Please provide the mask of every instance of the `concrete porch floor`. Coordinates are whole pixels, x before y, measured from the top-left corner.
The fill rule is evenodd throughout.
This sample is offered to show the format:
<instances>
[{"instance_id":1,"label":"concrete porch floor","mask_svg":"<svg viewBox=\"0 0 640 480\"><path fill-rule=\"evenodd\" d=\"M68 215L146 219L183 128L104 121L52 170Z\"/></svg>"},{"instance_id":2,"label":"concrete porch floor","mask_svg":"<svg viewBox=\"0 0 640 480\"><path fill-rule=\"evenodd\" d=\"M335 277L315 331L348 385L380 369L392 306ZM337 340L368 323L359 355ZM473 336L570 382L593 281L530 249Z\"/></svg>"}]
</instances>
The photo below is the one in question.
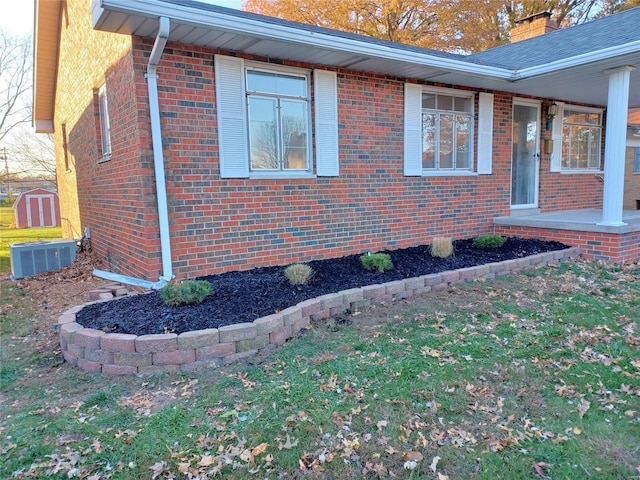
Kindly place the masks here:
<instances>
[{"instance_id":1,"label":"concrete porch floor","mask_svg":"<svg viewBox=\"0 0 640 480\"><path fill-rule=\"evenodd\" d=\"M623 221L626 225L617 227L598 225L602 218L602 210L596 209L582 209L544 213L536 213L529 215L520 215L505 217L497 217L493 219L495 233L508 236L518 236L526 238L537 238L558 241L570 246L582 248L582 253L585 258L618 262L635 261L640 260L640 210L624 210L623 215Z\"/></svg>"},{"instance_id":2,"label":"concrete porch floor","mask_svg":"<svg viewBox=\"0 0 640 480\"><path fill-rule=\"evenodd\" d=\"M597 225L602 219L602 210L598 209L582 209L580 210L572 210L524 215L501 217L494 218L494 225L516 226L544 228L579 231L590 232L613 233L622 234L640 231L640 210L623 210L623 222L629 225L619 227L605 226Z\"/></svg>"}]
</instances>

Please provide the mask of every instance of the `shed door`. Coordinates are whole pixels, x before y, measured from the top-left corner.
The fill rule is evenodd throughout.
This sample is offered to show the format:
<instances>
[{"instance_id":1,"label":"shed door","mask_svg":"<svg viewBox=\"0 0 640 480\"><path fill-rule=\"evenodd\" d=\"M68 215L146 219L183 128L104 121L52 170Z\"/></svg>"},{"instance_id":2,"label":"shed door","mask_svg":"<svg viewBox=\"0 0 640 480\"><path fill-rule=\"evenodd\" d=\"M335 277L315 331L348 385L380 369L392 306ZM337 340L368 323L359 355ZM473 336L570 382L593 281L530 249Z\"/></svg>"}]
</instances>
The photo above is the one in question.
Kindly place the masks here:
<instances>
[{"instance_id":1,"label":"shed door","mask_svg":"<svg viewBox=\"0 0 640 480\"><path fill-rule=\"evenodd\" d=\"M27 213L27 223L28 227L49 227L56 226L56 222L55 207L53 195L34 195L26 197Z\"/></svg>"}]
</instances>

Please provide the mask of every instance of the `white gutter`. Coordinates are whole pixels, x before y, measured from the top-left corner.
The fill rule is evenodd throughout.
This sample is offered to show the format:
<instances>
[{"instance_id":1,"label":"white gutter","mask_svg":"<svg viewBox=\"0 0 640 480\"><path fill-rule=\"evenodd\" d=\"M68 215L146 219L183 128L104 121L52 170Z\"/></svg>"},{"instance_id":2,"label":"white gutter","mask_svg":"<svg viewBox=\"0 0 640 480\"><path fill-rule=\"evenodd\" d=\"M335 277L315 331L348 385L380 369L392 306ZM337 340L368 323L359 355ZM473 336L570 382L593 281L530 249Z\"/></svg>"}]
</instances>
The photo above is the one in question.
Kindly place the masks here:
<instances>
[{"instance_id":1,"label":"white gutter","mask_svg":"<svg viewBox=\"0 0 640 480\"><path fill-rule=\"evenodd\" d=\"M207 29L218 29L228 32L251 35L260 38L299 44L342 52L352 53L365 56L442 69L447 72L462 73L495 79L512 80L513 71L505 68L474 64L463 59L458 60L449 56L438 56L406 49L399 49L392 46L379 44L341 36L336 31L336 35L269 22L267 17L255 19L217 11L212 12L187 6L176 7L176 5L154 0L100 0L101 9L94 11L94 28L100 28L100 18L104 10L117 11L126 14L152 18L163 17L171 18L174 23L198 26Z\"/></svg>"},{"instance_id":2,"label":"white gutter","mask_svg":"<svg viewBox=\"0 0 640 480\"><path fill-rule=\"evenodd\" d=\"M150 289L158 290L162 288L173 278L166 188L161 132L157 83L157 68L169 35L170 27L169 19L165 17L159 17L159 30L149 59L146 76L148 87L150 116L152 140L158 209L163 273L157 282L153 282L98 269L93 270L93 275L108 280Z\"/></svg>"},{"instance_id":3,"label":"white gutter","mask_svg":"<svg viewBox=\"0 0 640 480\"><path fill-rule=\"evenodd\" d=\"M149 59L146 76L148 87L151 130L158 210L163 272L160 281L169 282L174 276L172 270L172 262L167 199L161 131L157 82L157 68L169 35L170 27L169 17L159 17L159 30Z\"/></svg>"},{"instance_id":4,"label":"white gutter","mask_svg":"<svg viewBox=\"0 0 640 480\"><path fill-rule=\"evenodd\" d=\"M619 46L615 46L574 56L567 58L532 67L525 68L515 71L511 80L516 81L553 73L563 70L588 64L597 62L603 60L610 60L616 57L640 52L640 40Z\"/></svg>"}]
</instances>

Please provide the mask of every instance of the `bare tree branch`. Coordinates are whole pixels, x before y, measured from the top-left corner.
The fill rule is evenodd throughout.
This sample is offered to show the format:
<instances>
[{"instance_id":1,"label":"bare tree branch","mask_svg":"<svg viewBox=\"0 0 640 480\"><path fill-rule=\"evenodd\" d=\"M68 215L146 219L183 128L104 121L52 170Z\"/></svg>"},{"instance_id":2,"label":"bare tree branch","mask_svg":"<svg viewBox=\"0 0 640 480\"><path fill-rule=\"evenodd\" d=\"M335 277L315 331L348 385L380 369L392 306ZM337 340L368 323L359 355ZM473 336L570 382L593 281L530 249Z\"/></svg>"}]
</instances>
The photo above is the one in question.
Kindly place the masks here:
<instances>
[{"instance_id":1,"label":"bare tree branch","mask_svg":"<svg viewBox=\"0 0 640 480\"><path fill-rule=\"evenodd\" d=\"M55 183L55 153L51 136L35 134L29 125L32 114L32 51L30 38L10 35L0 29L0 145L8 159L3 166L5 175L23 177L47 179Z\"/></svg>"},{"instance_id":2,"label":"bare tree branch","mask_svg":"<svg viewBox=\"0 0 640 480\"><path fill-rule=\"evenodd\" d=\"M28 123L31 117L30 98L32 83L31 41L27 38L12 37L0 29L0 142L4 140L13 129L22 124Z\"/></svg>"}]
</instances>

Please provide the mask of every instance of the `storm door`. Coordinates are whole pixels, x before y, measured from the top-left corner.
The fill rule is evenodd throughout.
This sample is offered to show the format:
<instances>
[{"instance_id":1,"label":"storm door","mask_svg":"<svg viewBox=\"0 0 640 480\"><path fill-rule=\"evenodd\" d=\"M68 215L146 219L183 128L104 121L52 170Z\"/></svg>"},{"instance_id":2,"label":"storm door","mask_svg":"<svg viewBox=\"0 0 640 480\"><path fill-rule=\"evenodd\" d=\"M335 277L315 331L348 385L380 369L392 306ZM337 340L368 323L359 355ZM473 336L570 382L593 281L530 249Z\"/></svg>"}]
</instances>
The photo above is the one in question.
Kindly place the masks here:
<instances>
[{"instance_id":1,"label":"storm door","mask_svg":"<svg viewBox=\"0 0 640 480\"><path fill-rule=\"evenodd\" d=\"M538 208L539 169L540 159L539 151L540 135L539 129L540 107L539 103L522 100L515 100L513 108L512 164L511 183L511 205L512 209L533 208Z\"/></svg>"}]
</instances>

